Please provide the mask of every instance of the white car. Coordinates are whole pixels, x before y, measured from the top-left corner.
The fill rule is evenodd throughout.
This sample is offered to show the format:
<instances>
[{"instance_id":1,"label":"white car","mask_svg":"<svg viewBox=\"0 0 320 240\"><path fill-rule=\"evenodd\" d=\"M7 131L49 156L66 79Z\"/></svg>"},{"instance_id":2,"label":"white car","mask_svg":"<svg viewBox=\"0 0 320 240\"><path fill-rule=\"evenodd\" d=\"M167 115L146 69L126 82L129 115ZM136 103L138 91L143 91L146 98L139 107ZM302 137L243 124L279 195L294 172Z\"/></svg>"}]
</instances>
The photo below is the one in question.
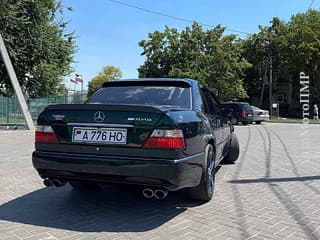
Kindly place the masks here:
<instances>
[{"instance_id":1,"label":"white car","mask_svg":"<svg viewBox=\"0 0 320 240\"><path fill-rule=\"evenodd\" d=\"M255 106L252 106L254 118L253 121L257 124L259 124L263 121L268 121L270 118L269 111L267 110L263 110Z\"/></svg>"}]
</instances>

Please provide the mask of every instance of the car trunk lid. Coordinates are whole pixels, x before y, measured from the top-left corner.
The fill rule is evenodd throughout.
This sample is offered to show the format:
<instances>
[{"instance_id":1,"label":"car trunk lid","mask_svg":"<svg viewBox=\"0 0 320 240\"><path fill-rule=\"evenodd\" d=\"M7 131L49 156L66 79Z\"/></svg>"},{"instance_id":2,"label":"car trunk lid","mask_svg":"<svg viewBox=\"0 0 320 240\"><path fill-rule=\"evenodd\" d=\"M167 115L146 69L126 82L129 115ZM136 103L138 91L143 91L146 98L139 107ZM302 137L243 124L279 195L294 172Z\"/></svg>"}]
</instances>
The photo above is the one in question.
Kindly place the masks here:
<instances>
[{"instance_id":1,"label":"car trunk lid","mask_svg":"<svg viewBox=\"0 0 320 240\"><path fill-rule=\"evenodd\" d=\"M59 143L64 144L91 144L95 145L106 144L130 147L138 147L142 146L146 139L152 132L152 131L161 117L165 115L165 112L155 107L145 106L112 105L98 104L71 104L69 105L54 105L48 106L40 118L38 122L41 125L49 124L52 128L58 139ZM107 133L105 139L103 139L97 134L90 133L90 131L103 131L112 131ZM118 141L114 141L116 133L118 133ZM120 139L121 131L124 136ZM102 140L106 140L106 138L111 141L99 141Z\"/></svg>"}]
</instances>

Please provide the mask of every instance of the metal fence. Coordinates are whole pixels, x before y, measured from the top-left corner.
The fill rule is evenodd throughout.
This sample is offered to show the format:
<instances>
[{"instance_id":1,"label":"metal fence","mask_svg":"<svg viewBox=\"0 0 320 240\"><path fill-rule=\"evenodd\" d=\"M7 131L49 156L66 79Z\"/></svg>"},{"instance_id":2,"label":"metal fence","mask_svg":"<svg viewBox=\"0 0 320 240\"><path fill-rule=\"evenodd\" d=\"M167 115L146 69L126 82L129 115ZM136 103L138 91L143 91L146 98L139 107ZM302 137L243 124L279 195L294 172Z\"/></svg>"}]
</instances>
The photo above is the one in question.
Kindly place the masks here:
<instances>
[{"instance_id":1,"label":"metal fence","mask_svg":"<svg viewBox=\"0 0 320 240\"><path fill-rule=\"evenodd\" d=\"M80 94L71 94L73 95L57 96L51 96L46 98L26 99L27 104L33 120L36 120L40 112L47 106L51 104L71 104L82 103ZM0 96L0 124L8 124L25 123L24 118L18 102L17 98L12 98Z\"/></svg>"}]
</instances>

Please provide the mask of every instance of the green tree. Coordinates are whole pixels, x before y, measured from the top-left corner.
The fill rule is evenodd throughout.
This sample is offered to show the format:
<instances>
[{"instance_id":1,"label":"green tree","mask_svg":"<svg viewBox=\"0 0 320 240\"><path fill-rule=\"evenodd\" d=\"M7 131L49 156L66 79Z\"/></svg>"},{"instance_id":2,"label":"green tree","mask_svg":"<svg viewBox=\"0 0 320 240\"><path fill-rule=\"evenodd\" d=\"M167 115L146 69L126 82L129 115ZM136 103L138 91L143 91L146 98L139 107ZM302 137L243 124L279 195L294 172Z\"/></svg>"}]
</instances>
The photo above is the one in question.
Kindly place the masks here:
<instances>
[{"instance_id":1,"label":"green tree","mask_svg":"<svg viewBox=\"0 0 320 240\"><path fill-rule=\"evenodd\" d=\"M64 77L72 72L71 64L73 61L73 57L75 50L75 40L74 33L66 33L67 22L62 19L64 8L61 0L22 0L18 1L12 0L0 1L0 31L5 43L12 61L19 81L25 93L31 97L44 96L48 94L59 94ZM3 61L0 60L0 94L13 95L12 88Z\"/></svg>"},{"instance_id":2,"label":"green tree","mask_svg":"<svg viewBox=\"0 0 320 240\"><path fill-rule=\"evenodd\" d=\"M188 27L180 32L174 28L165 27L164 32L156 31L149 34L149 39L140 41L138 45L144 49L141 55L146 56L146 61L139 68L139 77L165 77L188 78L193 78L201 81L214 91L222 100L228 100L248 97L243 87L242 77L244 76L244 70L251 66L241 55L242 42L237 39L236 35L224 35L225 28L220 26L204 31L199 24L193 23L192 28Z\"/></svg>"},{"instance_id":3,"label":"green tree","mask_svg":"<svg viewBox=\"0 0 320 240\"><path fill-rule=\"evenodd\" d=\"M260 98L263 82L264 82L266 87L268 82L270 62L272 56L273 69L275 74L279 64L281 54L279 54L279 40L277 36L282 34L287 30L285 23L281 22L278 18L274 18L271 22L271 26L259 26L260 32L256 34L251 35L245 40L243 40L243 49L242 54L245 59L247 59L251 64L253 66L245 71L244 85L246 90L248 94L251 99L255 96ZM264 97L268 97L265 94Z\"/></svg>"},{"instance_id":4,"label":"green tree","mask_svg":"<svg viewBox=\"0 0 320 240\"><path fill-rule=\"evenodd\" d=\"M108 81L110 81L121 78L122 77L122 73L120 69L120 68L113 66L104 66L98 73L98 75L91 79L88 83L88 97L89 97L102 86L103 82Z\"/></svg>"},{"instance_id":5,"label":"green tree","mask_svg":"<svg viewBox=\"0 0 320 240\"><path fill-rule=\"evenodd\" d=\"M268 69L270 58L272 55L274 88L278 82L284 82L291 83L293 88L294 97L299 101L298 95L300 86L299 79L299 73L303 71L311 77L310 86L311 96L315 102L320 102L320 62L319 58L320 54L320 12L315 10L309 10L305 13L300 13L292 16L288 22L281 21L276 17L273 18L269 26L260 26L260 31L256 34L254 34L243 41L243 56L254 66L246 71L246 76L244 80L247 91L250 97L257 96L261 97L261 88L263 84L264 74ZM270 43L267 47L263 47L263 44L266 40Z\"/></svg>"},{"instance_id":6,"label":"green tree","mask_svg":"<svg viewBox=\"0 0 320 240\"><path fill-rule=\"evenodd\" d=\"M320 101L320 27L320 12L315 10L308 10L307 12L294 15L291 19L288 24L290 30L287 35L287 41L282 47L286 50L285 61L285 70L286 77L292 73L295 74L292 76L294 85L298 90L300 88L299 77L299 73L303 71L310 76L310 91L312 101L319 103Z\"/></svg>"}]
</instances>

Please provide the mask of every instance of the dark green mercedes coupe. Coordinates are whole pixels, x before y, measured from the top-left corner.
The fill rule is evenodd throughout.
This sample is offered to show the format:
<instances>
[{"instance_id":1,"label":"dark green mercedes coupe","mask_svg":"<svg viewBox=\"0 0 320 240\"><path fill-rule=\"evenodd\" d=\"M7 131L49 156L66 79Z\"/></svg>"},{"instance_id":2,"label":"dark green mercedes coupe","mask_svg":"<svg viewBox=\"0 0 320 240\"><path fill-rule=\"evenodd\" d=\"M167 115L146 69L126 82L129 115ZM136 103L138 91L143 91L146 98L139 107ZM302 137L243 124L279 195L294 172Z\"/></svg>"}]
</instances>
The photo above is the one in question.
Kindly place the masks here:
<instances>
[{"instance_id":1,"label":"dark green mercedes coupe","mask_svg":"<svg viewBox=\"0 0 320 240\"><path fill-rule=\"evenodd\" d=\"M219 102L211 91L198 81L190 79L135 79L105 82L99 90L83 104L72 104L50 105L38 116L35 138L35 150L32 157L34 167L43 179L46 186L62 186L68 183L76 189L81 190L91 188L97 184L105 183L128 184L141 185L143 195L147 198L164 199L170 191L185 189L193 199L208 201L212 198L215 182L215 169L222 160L232 162L236 161L239 155L239 144L232 125L227 117L223 115Z\"/></svg>"}]
</instances>

